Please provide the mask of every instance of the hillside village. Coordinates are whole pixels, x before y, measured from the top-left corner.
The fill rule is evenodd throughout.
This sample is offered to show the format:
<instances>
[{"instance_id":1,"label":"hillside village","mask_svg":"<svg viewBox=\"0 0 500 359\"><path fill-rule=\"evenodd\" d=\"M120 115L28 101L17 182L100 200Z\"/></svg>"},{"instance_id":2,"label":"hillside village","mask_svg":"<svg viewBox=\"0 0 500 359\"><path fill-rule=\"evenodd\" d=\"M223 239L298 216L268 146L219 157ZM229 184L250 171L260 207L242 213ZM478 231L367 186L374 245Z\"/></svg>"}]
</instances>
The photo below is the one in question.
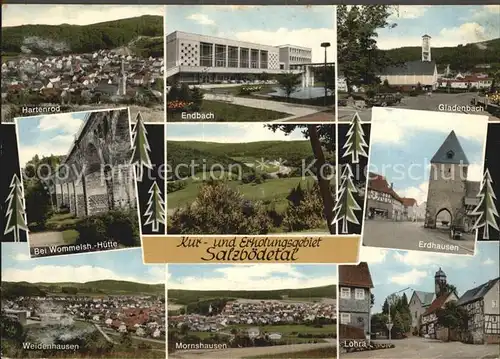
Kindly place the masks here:
<instances>
[{"instance_id":1,"label":"hillside village","mask_svg":"<svg viewBox=\"0 0 500 359\"><path fill-rule=\"evenodd\" d=\"M168 322L169 327L174 328L180 328L186 325L190 331L205 332L223 332L228 326L237 325L263 326L268 325L293 324L301 324L318 320L322 320L333 324L336 319L336 301L333 299L324 299L320 302L309 302L269 300L260 300L241 299L228 302L220 312L217 314L211 306L208 315L193 314L173 315L169 315ZM281 339L280 333L273 333L280 336L276 339Z\"/></svg>"},{"instance_id":2,"label":"hillside village","mask_svg":"<svg viewBox=\"0 0 500 359\"><path fill-rule=\"evenodd\" d=\"M143 58L120 51L106 50L101 50L91 53L73 55L20 57L6 61L2 65L2 103L33 106L44 104L75 105L111 103L136 104L146 106L161 104L163 100L163 58Z\"/></svg>"},{"instance_id":3,"label":"hillside village","mask_svg":"<svg viewBox=\"0 0 500 359\"><path fill-rule=\"evenodd\" d=\"M75 321L87 321L120 333L128 333L140 337L161 338L165 336L165 309L164 300L157 296L146 295L142 296L132 296L124 295L97 298L84 296L30 297L20 297L15 300L7 300L2 303L2 309L8 316L16 319L23 325L38 322L42 325L58 325L62 323L69 325Z\"/></svg>"}]
</instances>

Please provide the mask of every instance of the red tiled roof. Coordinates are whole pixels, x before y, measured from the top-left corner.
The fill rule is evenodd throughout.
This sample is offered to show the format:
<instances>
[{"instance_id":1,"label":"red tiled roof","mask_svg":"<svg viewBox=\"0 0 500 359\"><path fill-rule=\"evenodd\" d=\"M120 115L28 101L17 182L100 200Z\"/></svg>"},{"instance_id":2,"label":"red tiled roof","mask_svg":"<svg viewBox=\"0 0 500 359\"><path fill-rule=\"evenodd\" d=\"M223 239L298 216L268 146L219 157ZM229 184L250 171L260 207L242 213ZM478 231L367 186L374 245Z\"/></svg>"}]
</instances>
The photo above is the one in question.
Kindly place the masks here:
<instances>
[{"instance_id":1,"label":"red tiled roof","mask_svg":"<svg viewBox=\"0 0 500 359\"><path fill-rule=\"evenodd\" d=\"M417 201L413 198L401 198L402 202L405 207L411 207L417 204Z\"/></svg>"},{"instance_id":2,"label":"red tiled roof","mask_svg":"<svg viewBox=\"0 0 500 359\"><path fill-rule=\"evenodd\" d=\"M400 196L391 188L385 177L374 173L369 173L369 179L368 188L374 190L378 192L386 193L390 195L396 199L401 202L402 200Z\"/></svg>"},{"instance_id":3,"label":"red tiled roof","mask_svg":"<svg viewBox=\"0 0 500 359\"><path fill-rule=\"evenodd\" d=\"M366 262L361 262L357 265L343 265L339 266L339 284L341 285L355 287L372 288L374 287L368 265Z\"/></svg>"},{"instance_id":4,"label":"red tiled roof","mask_svg":"<svg viewBox=\"0 0 500 359\"><path fill-rule=\"evenodd\" d=\"M427 309L424 313L423 315L425 316L433 313L439 309L443 307L447 299L453 293L445 293L436 298Z\"/></svg>"}]
</instances>

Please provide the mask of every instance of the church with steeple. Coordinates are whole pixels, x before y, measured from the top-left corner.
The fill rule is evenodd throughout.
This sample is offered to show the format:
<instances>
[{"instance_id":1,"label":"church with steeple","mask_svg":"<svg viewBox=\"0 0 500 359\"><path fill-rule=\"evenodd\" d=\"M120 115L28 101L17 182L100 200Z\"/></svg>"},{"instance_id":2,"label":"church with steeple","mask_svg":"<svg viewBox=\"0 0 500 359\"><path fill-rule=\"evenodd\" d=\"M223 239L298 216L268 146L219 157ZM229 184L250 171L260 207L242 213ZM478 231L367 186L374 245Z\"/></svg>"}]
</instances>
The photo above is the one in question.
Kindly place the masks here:
<instances>
[{"instance_id":1,"label":"church with steeple","mask_svg":"<svg viewBox=\"0 0 500 359\"><path fill-rule=\"evenodd\" d=\"M470 211L477 205L479 200L477 196L480 188L480 182L468 181L468 171L470 163L455 132L451 131L430 161L431 165L427 198L425 222L424 226L428 228L435 228L438 223L437 217L443 212L447 212L449 216L449 225L463 227L466 232L474 223L474 218L469 215Z\"/></svg>"}]
</instances>

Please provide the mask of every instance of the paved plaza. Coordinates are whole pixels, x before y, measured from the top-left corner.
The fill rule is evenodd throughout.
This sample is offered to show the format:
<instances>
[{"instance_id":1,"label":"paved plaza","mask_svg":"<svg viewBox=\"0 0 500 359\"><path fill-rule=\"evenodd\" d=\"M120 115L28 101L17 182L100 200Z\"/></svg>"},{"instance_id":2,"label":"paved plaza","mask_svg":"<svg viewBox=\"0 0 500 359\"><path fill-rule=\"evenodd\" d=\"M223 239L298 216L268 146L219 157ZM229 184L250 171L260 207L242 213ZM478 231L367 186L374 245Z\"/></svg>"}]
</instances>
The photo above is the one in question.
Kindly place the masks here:
<instances>
[{"instance_id":1,"label":"paved plaza","mask_svg":"<svg viewBox=\"0 0 500 359\"><path fill-rule=\"evenodd\" d=\"M463 254L474 255L475 237L473 234L464 234L461 240L452 240L449 235L449 230L444 228L433 229L425 228L422 222L397 222L385 219L368 219L364 221L363 238L363 245L373 247L391 248L405 250L415 250L456 254Z\"/></svg>"}]
</instances>

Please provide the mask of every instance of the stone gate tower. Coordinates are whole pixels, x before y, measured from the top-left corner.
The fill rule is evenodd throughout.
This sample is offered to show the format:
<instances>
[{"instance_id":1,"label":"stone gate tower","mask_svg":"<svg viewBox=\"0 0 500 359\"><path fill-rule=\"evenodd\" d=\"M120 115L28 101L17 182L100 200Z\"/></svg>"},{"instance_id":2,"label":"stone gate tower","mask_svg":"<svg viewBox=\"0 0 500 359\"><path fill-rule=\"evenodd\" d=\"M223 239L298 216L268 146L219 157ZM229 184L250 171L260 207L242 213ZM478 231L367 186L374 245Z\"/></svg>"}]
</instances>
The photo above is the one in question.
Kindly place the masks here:
<instances>
[{"instance_id":1,"label":"stone gate tower","mask_svg":"<svg viewBox=\"0 0 500 359\"><path fill-rule=\"evenodd\" d=\"M465 206L465 200L467 193L467 179L469 162L459 141L454 131L451 132L431 160L431 164L427 202L427 209L425 222L425 226L429 228L436 228L436 218L440 212L445 211L449 213L451 218L450 225L464 225L466 213Z\"/></svg>"}]
</instances>

